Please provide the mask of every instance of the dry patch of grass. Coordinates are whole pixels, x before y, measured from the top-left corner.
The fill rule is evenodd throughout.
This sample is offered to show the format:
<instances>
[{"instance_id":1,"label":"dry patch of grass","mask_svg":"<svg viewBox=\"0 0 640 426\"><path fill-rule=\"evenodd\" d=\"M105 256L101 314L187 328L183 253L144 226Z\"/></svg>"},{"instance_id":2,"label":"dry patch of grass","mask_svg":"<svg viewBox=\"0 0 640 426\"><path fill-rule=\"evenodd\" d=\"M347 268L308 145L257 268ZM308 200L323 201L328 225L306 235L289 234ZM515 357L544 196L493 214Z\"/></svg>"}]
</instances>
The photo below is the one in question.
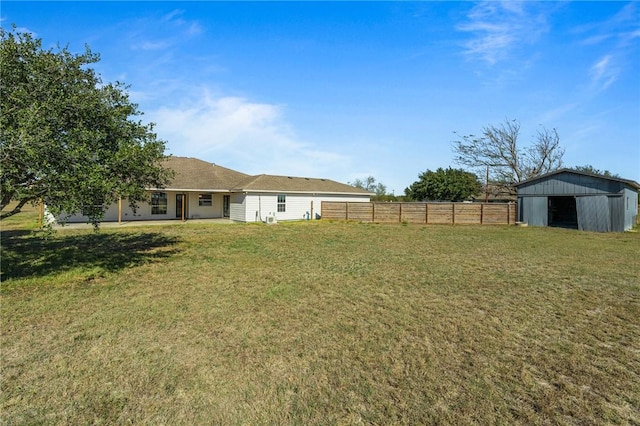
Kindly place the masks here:
<instances>
[{"instance_id":1,"label":"dry patch of grass","mask_svg":"<svg viewBox=\"0 0 640 426\"><path fill-rule=\"evenodd\" d=\"M137 228L135 232L103 228L97 236L88 231L63 230L44 242L26 234L3 235L2 242L2 415L4 423L317 424L547 424L640 423L640 309L639 266L640 239L637 234L598 234L552 229L501 227L413 226L309 222L271 226L233 225L197 225ZM28 263L43 265L29 272Z\"/></svg>"}]
</instances>

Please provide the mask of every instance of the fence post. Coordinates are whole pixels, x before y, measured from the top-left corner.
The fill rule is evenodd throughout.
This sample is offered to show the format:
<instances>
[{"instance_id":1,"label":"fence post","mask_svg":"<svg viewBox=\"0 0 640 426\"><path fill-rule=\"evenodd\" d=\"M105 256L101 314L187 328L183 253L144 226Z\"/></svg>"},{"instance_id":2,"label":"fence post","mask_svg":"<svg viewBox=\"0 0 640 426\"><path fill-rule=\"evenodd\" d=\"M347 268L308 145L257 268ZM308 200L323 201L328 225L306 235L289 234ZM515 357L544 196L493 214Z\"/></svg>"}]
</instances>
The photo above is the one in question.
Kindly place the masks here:
<instances>
[{"instance_id":1,"label":"fence post","mask_svg":"<svg viewBox=\"0 0 640 426\"><path fill-rule=\"evenodd\" d=\"M482 225L484 223L483 220L483 211L484 203L481 203L480 218L480 224Z\"/></svg>"},{"instance_id":2,"label":"fence post","mask_svg":"<svg viewBox=\"0 0 640 426\"><path fill-rule=\"evenodd\" d=\"M373 202L372 205L372 223L375 223L375 202Z\"/></svg>"},{"instance_id":3,"label":"fence post","mask_svg":"<svg viewBox=\"0 0 640 426\"><path fill-rule=\"evenodd\" d=\"M402 206L403 202L399 203L399 222L402 222Z\"/></svg>"}]
</instances>

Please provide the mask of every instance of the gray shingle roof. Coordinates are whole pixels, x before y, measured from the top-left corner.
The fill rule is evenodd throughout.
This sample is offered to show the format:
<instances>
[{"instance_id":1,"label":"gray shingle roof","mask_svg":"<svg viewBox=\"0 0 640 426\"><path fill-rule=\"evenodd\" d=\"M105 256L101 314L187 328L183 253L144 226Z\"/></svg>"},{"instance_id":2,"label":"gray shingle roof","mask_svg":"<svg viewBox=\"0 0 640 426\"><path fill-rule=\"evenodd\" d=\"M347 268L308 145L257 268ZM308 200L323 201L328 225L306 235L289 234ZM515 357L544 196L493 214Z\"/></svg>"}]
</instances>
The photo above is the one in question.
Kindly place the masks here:
<instances>
[{"instance_id":1,"label":"gray shingle roof","mask_svg":"<svg viewBox=\"0 0 640 426\"><path fill-rule=\"evenodd\" d=\"M366 195L370 193L365 190L331 180L325 179L299 177L281 176L262 174L263 175L252 176L244 180L234 187L234 191L241 191L245 192L249 191L288 192L321 193L354 194Z\"/></svg>"},{"instance_id":2,"label":"gray shingle roof","mask_svg":"<svg viewBox=\"0 0 640 426\"><path fill-rule=\"evenodd\" d=\"M249 175L208 162L194 158L186 157L178 157L170 156L165 161L165 167L172 169L175 173L174 177L171 182L167 185L167 189L173 189L219 191L227 191L236 185L241 181L246 179Z\"/></svg>"},{"instance_id":3,"label":"gray shingle roof","mask_svg":"<svg viewBox=\"0 0 640 426\"><path fill-rule=\"evenodd\" d=\"M175 171L175 176L165 189L172 190L186 190L248 192L253 191L279 192L323 193L372 195L365 190L327 179L281 176L263 174L255 176L246 174L195 158L170 156L165 161L164 166Z\"/></svg>"}]
</instances>

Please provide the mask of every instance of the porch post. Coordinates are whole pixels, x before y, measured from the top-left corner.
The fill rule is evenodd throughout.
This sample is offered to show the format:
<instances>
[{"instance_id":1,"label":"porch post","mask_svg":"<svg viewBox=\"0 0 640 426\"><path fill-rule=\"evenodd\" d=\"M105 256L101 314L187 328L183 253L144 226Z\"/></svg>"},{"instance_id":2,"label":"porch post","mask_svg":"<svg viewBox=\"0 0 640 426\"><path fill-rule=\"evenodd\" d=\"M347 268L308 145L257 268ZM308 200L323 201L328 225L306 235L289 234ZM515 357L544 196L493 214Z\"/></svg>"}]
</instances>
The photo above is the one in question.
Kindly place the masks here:
<instances>
[{"instance_id":1,"label":"porch post","mask_svg":"<svg viewBox=\"0 0 640 426\"><path fill-rule=\"evenodd\" d=\"M185 220L185 203L187 202L186 197L186 193L183 193L182 199L183 197L181 208L181 214L182 218L181 219L183 223Z\"/></svg>"},{"instance_id":2,"label":"porch post","mask_svg":"<svg viewBox=\"0 0 640 426\"><path fill-rule=\"evenodd\" d=\"M122 222L122 197L119 197L118 202L118 224L121 224Z\"/></svg>"},{"instance_id":3,"label":"porch post","mask_svg":"<svg viewBox=\"0 0 640 426\"><path fill-rule=\"evenodd\" d=\"M38 222L40 227L44 226L43 225L44 213L44 202L42 198L41 197L39 204L39 211Z\"/></svg>"}]
</instances>

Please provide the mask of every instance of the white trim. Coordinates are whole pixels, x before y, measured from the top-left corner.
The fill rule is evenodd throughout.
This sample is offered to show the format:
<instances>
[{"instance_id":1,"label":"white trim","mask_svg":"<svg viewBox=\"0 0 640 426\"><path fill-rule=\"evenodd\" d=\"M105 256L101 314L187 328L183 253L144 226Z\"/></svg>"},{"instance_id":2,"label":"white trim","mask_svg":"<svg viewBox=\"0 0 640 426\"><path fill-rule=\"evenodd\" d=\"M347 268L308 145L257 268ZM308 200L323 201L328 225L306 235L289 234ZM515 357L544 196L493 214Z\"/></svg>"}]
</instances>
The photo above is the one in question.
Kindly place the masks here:
<instances>
[{"instance_id":1,"label":"white trim","mask_svg":"<svg viewBox=\"0 0 640 426\"><path fill-rule=\"evenodd\" d=\"M166 187L162 188L146 188L147 191L164 191L187 192L198 192L219 193L228 193L232 192L227 189L189 189L173 188Z\"/></svg>"},{"instance_id":2,"label":"white trim","mask_svg":"<svg viewBox=\"0 0 640 426\"><path fill-rule=\"evenodd\" d=\"M359 192L343 192L321 191L310 191L288 190L273 190L251 189L235 189L231 192L241 192L249 194L254 193L265 193L288 194L295 194L318 195L333 195L356 196L375 196L376 194L367 192L363 193Z\"/></svg>"}]
</instances>

